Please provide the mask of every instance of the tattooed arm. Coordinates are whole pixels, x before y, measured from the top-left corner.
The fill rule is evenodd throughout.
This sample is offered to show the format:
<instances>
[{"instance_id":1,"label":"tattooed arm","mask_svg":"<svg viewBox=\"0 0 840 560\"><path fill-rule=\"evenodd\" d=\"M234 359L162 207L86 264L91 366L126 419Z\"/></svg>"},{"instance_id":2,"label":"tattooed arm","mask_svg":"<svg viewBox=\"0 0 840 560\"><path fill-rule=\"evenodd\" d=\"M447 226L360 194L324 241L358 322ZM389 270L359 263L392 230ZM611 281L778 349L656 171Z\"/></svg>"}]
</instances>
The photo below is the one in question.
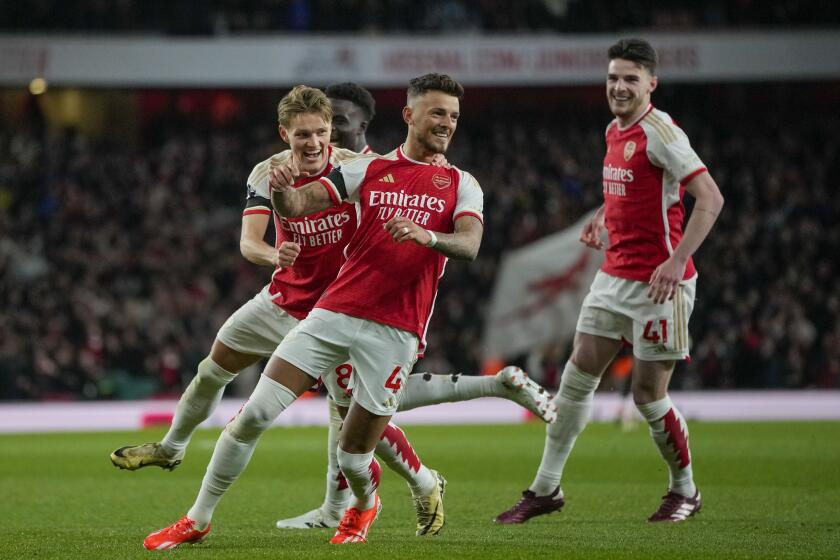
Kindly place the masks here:
<instances>
[{"instance_id":1,"label":"tattooed arm","mask_svg":"<svg viewBox=\"0 0 840 560\"><path fill-rule=\"evenodd\" d=\"M386 223L384 227L397 243L411 241L437 251L452 259L472 261L476 258L480 246L483 233L483 223L473 216L461 216L454 222L454 233L432 232L404 217L393 218Z\"/></svg>"},{"instance_id":2,"label":"tattooed arm","mask_svg":"<svg viewBox=\"0 0 840 560\"><path fill-rule=\"evenodd\" d=\"M315 181L304 185L299 188L293 188L293 184L297 178L305 175L292 166L280 166L271 170L269 181L272 191L271 197L273 208L281 215L287 217L297 217L307 215L333 207L336 203L335 199L331 197L327 188L322 183Z\"/></svg>"}]
</instances>

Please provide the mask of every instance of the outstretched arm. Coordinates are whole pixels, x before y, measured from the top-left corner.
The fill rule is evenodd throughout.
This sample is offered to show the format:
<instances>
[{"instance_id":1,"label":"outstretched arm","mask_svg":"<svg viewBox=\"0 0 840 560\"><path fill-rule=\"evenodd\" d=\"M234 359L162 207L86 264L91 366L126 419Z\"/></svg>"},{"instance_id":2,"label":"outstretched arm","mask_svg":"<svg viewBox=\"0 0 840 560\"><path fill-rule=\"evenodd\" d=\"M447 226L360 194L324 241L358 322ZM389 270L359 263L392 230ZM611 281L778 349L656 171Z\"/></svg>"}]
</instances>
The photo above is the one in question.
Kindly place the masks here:
<instances>
[{"instance_id":1,"label":"outstretched arm","mask_svg":"<svg viewBox=\"0 0 840 560\"><path fill-rule=\"evenodd\" d=\"M648 297L660 304L673 297L675 291L685 272L688 260L700 246L711 230L723 206L724 200L717 185L708 172L702 172L685 185L685 188L696 200L692 213L686 225L685 231L679 245L675 248L673 253L667 260L657 267L651 276Z\"/></svg>"}]
</instances>

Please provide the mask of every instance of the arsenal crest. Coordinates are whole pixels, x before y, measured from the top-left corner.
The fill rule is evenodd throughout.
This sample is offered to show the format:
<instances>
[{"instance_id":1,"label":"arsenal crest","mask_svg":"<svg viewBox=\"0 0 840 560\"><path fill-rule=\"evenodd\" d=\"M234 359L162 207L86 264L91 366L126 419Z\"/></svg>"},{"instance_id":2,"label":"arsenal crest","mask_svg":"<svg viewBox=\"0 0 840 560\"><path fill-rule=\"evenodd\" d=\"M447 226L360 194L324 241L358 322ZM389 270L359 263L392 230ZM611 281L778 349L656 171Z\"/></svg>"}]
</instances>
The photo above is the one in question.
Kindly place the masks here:
<instances>
[{"instance_id":1,"label":"arsenal crest","mask_svg":"<svg viewBox=\"0 0 840 560\"><path fill-rule=\"evenodd\" d=\"M624 153L623 153L625 161L629 161L635 153L636 147L636 143L632 141L628 141L624 147Z\"/></svg>"},{"instance_id":2,"label":"arsenal crest","mask_svg":"<svg viewBox=\"0 0 840 560\"><path fill-rule=\"evenodd\" d=\"M432 183L439 189L443 189L449 187L451 184L451 177L447 175L441 175L435 174L432 179Z\"/></svg>"}]
</instances>

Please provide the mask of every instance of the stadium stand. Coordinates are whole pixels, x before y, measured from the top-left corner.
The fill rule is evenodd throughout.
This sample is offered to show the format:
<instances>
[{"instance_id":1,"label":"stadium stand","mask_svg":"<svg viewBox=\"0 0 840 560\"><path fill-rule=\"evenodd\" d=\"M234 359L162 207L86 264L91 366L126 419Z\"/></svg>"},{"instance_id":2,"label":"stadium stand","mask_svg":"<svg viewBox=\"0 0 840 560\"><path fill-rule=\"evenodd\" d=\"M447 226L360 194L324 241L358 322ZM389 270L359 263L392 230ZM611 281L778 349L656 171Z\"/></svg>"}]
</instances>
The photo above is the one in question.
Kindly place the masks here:
<instances>
[{"instance_id":1,"label":"stadium stand","mask_svg":"<svg viewBox=\"0 0 840 560\"><path fill-rule=\"evenodd\" d=\"M248 264L238 253L238 233L245 178L254 163L281 149L268 114L246 110L215 124L190 101L190 92L165 92L173 101L165 111L145 119L136 138L122 142L88 136L74 129L48 130L35 102L29 104L25 127L0 132L0 399L109 399L180 393L225 317L266 283L269 271ZM840 386L840 287L836 256L840 251L840 201L834 191L833 171L840 168L836 106L840 84L681 85L665 88L654 98L658 105L678 116L727 198L727 209L697 257L701 277L693 322L694 360L680 369L677 382L684 388L791 388ZM478 372L484 311L500 254L566 227L599 203L603 132L607 121L600 88L556 89L535 89L531 104L512 110L502 90L475 90L468 93L480 110L465 113L450 160L474 171L486 192L486 231L481 254L474 263L448 267L436 308L428 358L417 367L441 371ZM399 103L400 93L376 92L384 102L369 137L379 151L394 146L402 133L401 123L384 115ZM808 114L789 110L798 105L812 108ZM559 349L553 359L562 363L566 349ZM274 94L260 92L267 108Z\"/></svg>"},{"instance_id":2,"label":"stadium stand","mask_svg":"<svg viewBox=\"0 0 840 560\"><path fill-rule=\"evenodd\" d=\"M835 3L822 0L783 1L770 3L759 0L688 2L657 0L634 0L626 2L607 0L521 0L514 2L503 0L444 0L375 2L360 0L295 0L284 2L273 0L216 0L208 1L122 0L118 2L83 0L34 0L24 3L8 3L0 13L0 31L144 33L175 35L225 35L242 33L289 32L433 33L489 33L572 32L580 33L611 32L629 28L662 30L746 28L784 28L840 24L840 9Z\"/></svg>"}]
</instances>

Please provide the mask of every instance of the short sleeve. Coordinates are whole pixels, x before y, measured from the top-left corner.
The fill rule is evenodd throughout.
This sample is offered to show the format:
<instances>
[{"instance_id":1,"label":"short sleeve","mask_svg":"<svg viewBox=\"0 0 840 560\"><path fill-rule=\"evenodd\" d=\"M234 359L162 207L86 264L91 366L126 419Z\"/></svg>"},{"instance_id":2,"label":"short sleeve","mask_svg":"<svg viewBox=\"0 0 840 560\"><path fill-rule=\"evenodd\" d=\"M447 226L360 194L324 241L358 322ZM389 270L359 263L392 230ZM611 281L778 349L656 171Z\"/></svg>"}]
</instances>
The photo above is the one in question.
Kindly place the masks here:
<instances>
[{"instance_id":1,"label":"short sleeve","mask_svg":"<svg viewBox=\"0 0 840 560\"><path fill-rule=\"evenodd\" d=\"M684 183L706 169L704 164L691 146L687 136L678 126L671 124L665 124L664 122L652 125L652 132L648 134L648 156L653 164L665 170L680 183Z\"/></svg>"},{"instance_id":2,"label":"short sleeve","mask_svg":"<svg viewBox=\"0 0 840 560\"><path fill-rule=\"evenodd\" d=\"M327 176L320 179L319 180L327 189L335 206L339 205L341 201L358 202L360 188L366 175L368 167L376 158L375 156L361 156L346 161L332 170Z\"/></svg>"},{"instance_id":3,"label":"short sleeve","mask_svg":"<svg viewBox=\"0 0 840 560\"><path fill-rule=\"evenodd\" d=\"M254 167L247 180L246 187L246 201L243 215L258 214L272 214L271 193L269 183L269 173L272 167L280 164L288 158L288 150L273 156Z\"/></svg>"},{"instance_id":4,"label":"short sleeve","mask_svg":"<svg viewBox=\"0 0 840 560\"><path fill-rule=\"evenodd\" d=\"M474 217L483 223L483 193L479 184L475 178L470 174L464 171L458 170L460 177L458 192L455 210L453 217L453 222L463 216L469 215Z\"/></svg>"}]
</instances>

